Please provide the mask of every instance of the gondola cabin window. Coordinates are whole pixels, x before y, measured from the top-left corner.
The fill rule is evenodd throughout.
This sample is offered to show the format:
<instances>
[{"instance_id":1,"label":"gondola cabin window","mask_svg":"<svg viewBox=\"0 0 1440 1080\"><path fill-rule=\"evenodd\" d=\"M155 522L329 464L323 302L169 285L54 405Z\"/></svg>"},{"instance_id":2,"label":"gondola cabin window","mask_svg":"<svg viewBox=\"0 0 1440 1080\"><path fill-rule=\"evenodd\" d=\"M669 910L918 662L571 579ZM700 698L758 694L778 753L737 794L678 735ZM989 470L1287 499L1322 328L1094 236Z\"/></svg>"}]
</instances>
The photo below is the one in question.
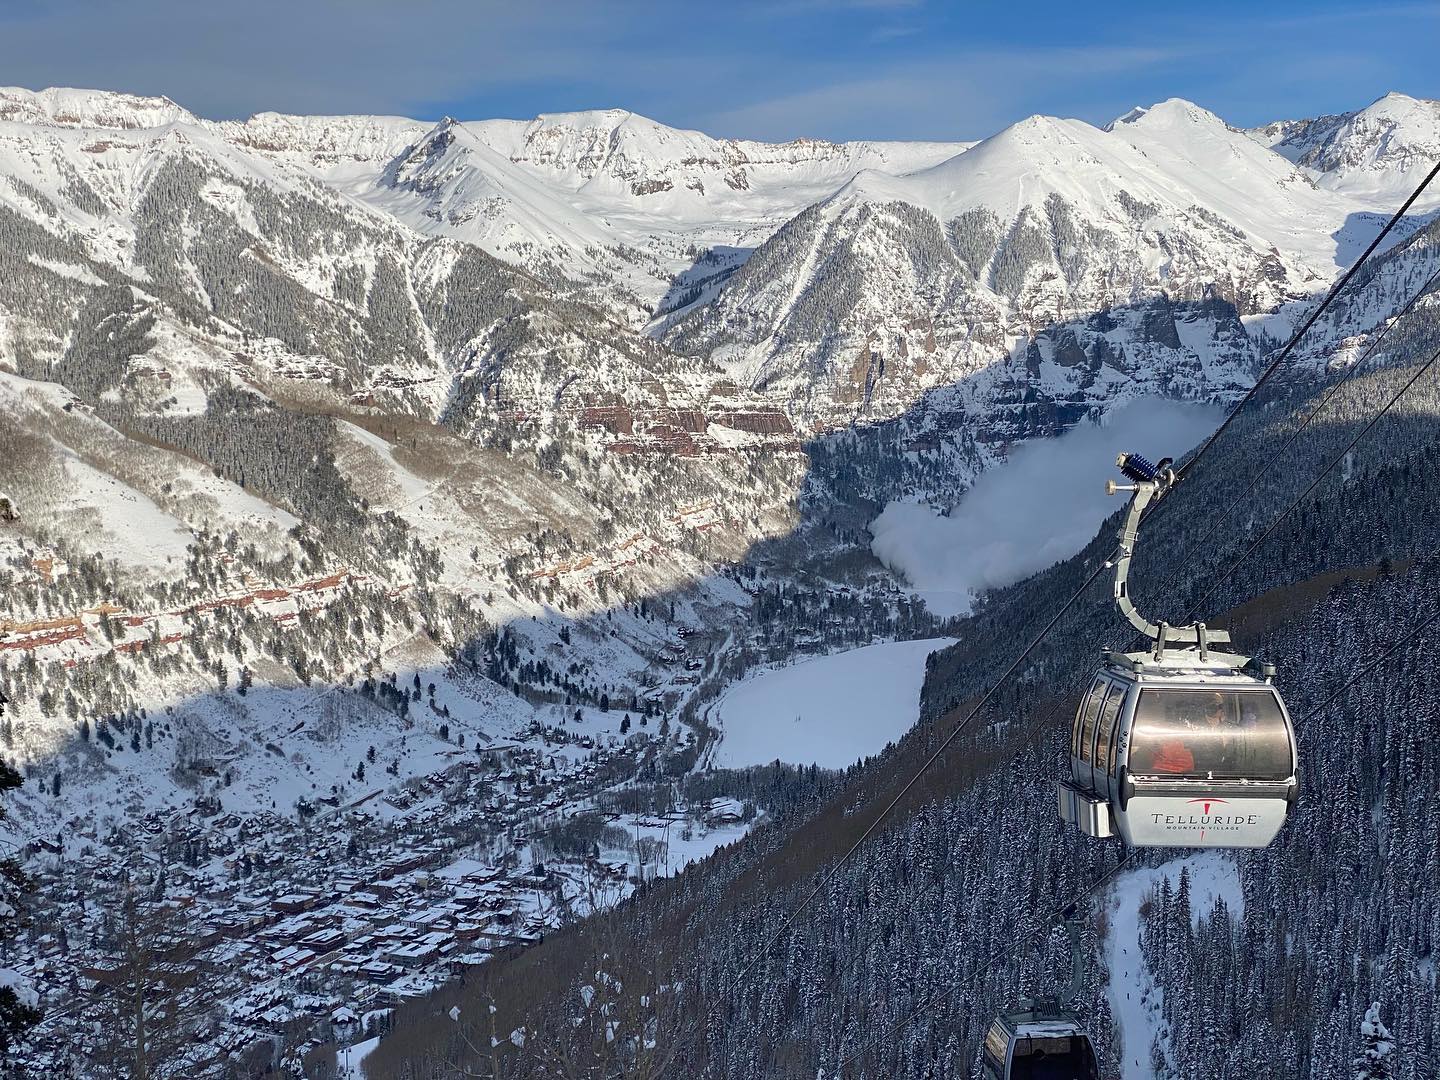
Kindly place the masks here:
<instances>
[{"instance_id":1,"label":"gondola cabin window","mask_svg":"<svg viewBox=\"0 0 1440 1080\"><path fill-rule=\"evenodd\" d=\"M1131 774L1196 779L1286 780L1293 774L1291 747L1283 714L1275 693L1268 690L1241 691L1217 689L1168 690L1146 689L1139 694L1129 754L1129 766Z\"/></svg>"},{"instance_id":2,"label":"gondola cabin window","mask_svg":"<svg viewBox=\"0 0 1440 1080\"><path fill-rule=\"evenodd\" d=\"M1072 747L1072 756L1088 758L1088 746L1090 737L1094 730L1095 721L1106 692L1110 685L1109 681L1102 678L1096 680L1082 706L1081 721L1073 726L1076 743Z\"/></svg>"},{"instance_id":3,"label":"gondola cabin window","mask_svg":"<svg viewBox=\"0 0 1440 1080\"><path fill-rule=\"evenodd\" d=\"M1097 740L1094 761L1096 768L1102 770L1109 768L1113 770L1111 749L1118 724L1119 715L1129 688L1126 684L1115 684L1106 698L1099 717L1097 728Z\"/></svg>"},{"instance_id":4,"label":"gondola cabin window","mask_svg":"<svg viewBox=\"0 0 1440 1080\"><path fill-rule=\"evenodd\" d=\"M1021 1037L1016 1039L1007 1080L1097 1080L1094 1057L1087 1039L1079 1036L1055 1036L1051 1037Z\"/></svg>"},{"instance_id":5,"label":"gondola cabin window","mask_svg":"<svg viewBox=\"0 0 1440 1080\"><path fill-rule=\"evenodd\" d=\"M1118 695L1118 689L1108 680L1097 684L1086 704L1079 756L1082 761L1089 763L1093 760L1092 756L1098 720L1105 709L1102 703Z\"/></svg>"},{"instance_id":6,"label":"gondola cabin window","mask_svg":"<svg viewBox=\"0 0 1440 1080\"><path fill-rule=\"evenodd\" d=\"M990 1026L985 1039L983 1050L983 1059L995 1078L1004 1077L1008 1044L1008 1033L1002 1024L997 1020Z\"/></svg>"}]
</instances>

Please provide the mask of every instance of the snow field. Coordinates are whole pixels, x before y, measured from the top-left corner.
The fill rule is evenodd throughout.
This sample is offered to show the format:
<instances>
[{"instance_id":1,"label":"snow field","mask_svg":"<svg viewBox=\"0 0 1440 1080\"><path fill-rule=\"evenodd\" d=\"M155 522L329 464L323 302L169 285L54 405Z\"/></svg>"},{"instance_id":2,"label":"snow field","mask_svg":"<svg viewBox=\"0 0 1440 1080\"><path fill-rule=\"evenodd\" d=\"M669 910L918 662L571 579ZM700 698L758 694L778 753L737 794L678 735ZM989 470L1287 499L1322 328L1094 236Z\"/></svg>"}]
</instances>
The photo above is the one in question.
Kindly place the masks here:
<instances>
[{"instance_id":1,"label":"snow field","mask_svg":"<svg viewBox=\"0 0 1440 1080\"><path fill-rule=\"evenodd\" d=\"M380 1037L376 1036L337 1050L337 1080L364 1080L363 1063L365 1057L379 1045Z\"/></svg>"},{"instance_id":2,"label":"snow field","mask_svg":"<svg viewBox=\"0 0 1440 1080\"><path fill-rule=\"evenodd\" d=\"M948 516L939 516L929 506L894 501L870 524L873 551L886 565L904 575L936 615L966 614L975 593L1006 585L1079 552L1119 502L1104 495L1104 480L1116 475L1113 465L1117 453L1132 449L1155 461L1164 456L1178 457L1215 428L1222 414L1213 406L1182 405L1156 398L1140 398L1112 410L1103 426L1085 422L1056 439L1035 439L1017 448L1005 463L985 471Z\"/></svg>"},{"instance_id":3,"label":"snow field","mask_svg":"<svg viewBox=\"0 0 1440 1080\"><path fill-rule=\"evenodd\" d=\"M877 752L906 733L918 718L919 693L924 678L926 658L937 649L953 644L953 639L941 638L878 644L806 660L791 667L771 670L743 681L723 695L717 707L722 734L712 762L713 766L738 768L775 762L840 769Z\"/></svg>"}]
</instances>

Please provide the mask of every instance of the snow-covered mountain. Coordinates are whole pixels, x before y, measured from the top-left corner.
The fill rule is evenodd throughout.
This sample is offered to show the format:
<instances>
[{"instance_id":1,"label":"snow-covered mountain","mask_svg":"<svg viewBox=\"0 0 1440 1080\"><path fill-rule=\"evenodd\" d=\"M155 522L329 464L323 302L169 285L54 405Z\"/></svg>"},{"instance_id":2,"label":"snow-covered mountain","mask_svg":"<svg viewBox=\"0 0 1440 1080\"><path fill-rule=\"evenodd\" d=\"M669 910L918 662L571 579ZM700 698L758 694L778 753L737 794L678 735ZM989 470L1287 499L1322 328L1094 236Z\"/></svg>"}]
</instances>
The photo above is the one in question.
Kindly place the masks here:
<instances>
[{"instance_id":1,"label":"snow-covered mountain","mask_svg":"<svg viewBox=\"0 0 1440 1080\"><path fill-rule=\"evenodd\" d=\"M7 197L30 219L54 214L89 257L130 274L139 233L134 217L163 162L185 157L219 178L190 218L217 213L274 249L266 271L279 267L315 301L343 306L349 280L394 281L388 268L410 261L424 291L450 275L459 251L478 249L531 275L552 300L589 304L600 324L612 320L664 340L668 350L604 330L602 346L667 369L703 361L691 398L715 377L762 392L804 427L899 415L926 391L981 375L1070 319L1151 301L1227 301L1245 318L1315 293L1349 260L1438 136L1437 105L1392 95L1355 114L1244 132L1179 99L1135 110L1101 130L1079 121L1032 116L975 146L938 143L756 143L676 130L621 110L548 115L531 121L423 122L394 117L301 117L261 114L241 123L202 121L171 101L92 91L0 91ZM494 400L496 372L473 342L433 334L412 335L382 364L368 345L345 349L361 397L380 385L415 389L431 415L468 410L477 372ZM342 254L332 242L292 251L224 188L239 179L287 198L319 199L348 224L388 233L384 244L412 253L380 262L372 243ZM612 377L561 378L578 404L655 405L621 362ZM516 374L517 350L505 350L516 405L534 409L544 401L543 379ZM204 274L188 275L208 303ZM327 353L311 336L300 353ZM192 247L210 238L191 225ZM1212 385L1244 381L1236 370Z\"/></svg>"},{"instance_id":2,"label":"snow-covered mountain","mask_svg":"<svg viewBox=\"0 0 1440 1080\"><path fill-rule=\"evenodd\" d=\"M863 168L899 174L927 166L963 151L966 143L830 143L811 139L779 144L714 139L699 132L677 130L622 110L544 115L532 121L441 122L374 172L352 168L325 172L325 179L345 183L352 194L380 205L423 231L455 236L552 279L593 277L603 299L629 301L635 315L655 308L675 278L711 249L743 252L810 204L831 194Z\"/></svg>"},{"instance_id":3,"label":"snow-covered mountain","mask_svg":"<svg viewBox=\"0 0 1440 1080\"><path fill-rule=\"evenodd\" d=\"M738 381L774 386L801 409L837 418L835 403L851 404L860 415L894 415L928 385L949 385L994 368L997 359L1047 336L1047 329L1090 313L1166 301L1224 301L1241 317L1264 312L1320 289L1346 260L1365 207L1346 195L1321 190L1297 167L1191 103L1173 100L1129 114L1102 130L1079 121L1032 116L942 164L898 178L864 171L836 194L795 219L757 250L715 299L672 321L667 338L677 349L721 361ZM1196 372L1218 338L1206 332L1204 347L1188 351ZM1231 358L1243 364L1250 346L1243 332ZM1125 343L1117 340L1116 367L1127 368Z\"/></svg>"},{"instance_id":4,"label":"snow-covered mountain","mask_svg":"<svg viewBox=\"0 0 1440 1080\"><path fill-rule=\"evenodd\" d=\"M650 399L641 387L676 367L651 342L611 324L611 309L581 307L473 245L425 235L377 208L315 178L314 162L374 160L406 140L406 122L365 119L291 124L263 116L242 129L193 120L167 104L121 97L6 93L20 119L0 123L0 212L13 236L2 257L9 263L3 317L9 365L24 375L65 360L79 327L137 308L166 326L178 345L150 358L192 393L187 408L204 408L194 368L213 368L218 350L230 375L318 378L350 401L372 402L383 396L411 412L463 426L477 408L581 407L590 396L630 389L638 402ZM81 380L95 396L119 386L134 355L115 356L105 374L96 356L86 356ZM282 130L292 136L284 152L275 151Z\"/></svg>"},{"instance_id":5,"label":"snow-covered mountain","mask_svg":"<svg viewBox=\"0 0 1440 1080\"><path fill-rule=\"evenodd\" d=\"M502 120L462 123L448 118L435 125L397 117L354 116L308 117L262 113L240 123L201 120L167 99L72 89L31 90L0 88L0 120L26 126L37 139L45 132L166 131L205 145L225 144L271 176L305 174L428 235L460 238L573 294L608 307L638 327L675 292L677 275L700 279L721 276L784 221L832 193L863 168L902 173L934 164L966 149L965 143L831 143L813 139L780 144L715 139L698 132L677 130L622 110L546 115L529 122ZM89 139L85 153L110 158L107 147L99 137Z\"/></svg>"},{"instance_id":6,"label":"snow-covered mountain","mask_svg":"<svg viewBox=\"0 0 1440 1080\"><path fill-rule=\"evenodd\" d=\"M1397 202L1407 196L1440 157L1440 102L1415 98L1393 91L1359 111L1304 120L1275 122L1248 132L1257 141L1299 165L1322 188L1384 203ZM1431 190L1418 205L1428 207L1440 206L1440 195Z\"/></svg>"},{"instance_id":7,"label":"snow-covered mountain","mask_svg":"<svg viewBox=\"0 0 1440 1080\"><path fill-rule=\"evenodd\" d=\"M166 97L148 97L116 92L69 88L49 88L37 92L15 87L2 87L0 91L0 120L43 126L78 128L109 128L126 130L158 127L179 122L194 124L200 122L197 117Z\"/></svg>"}]
</instances>

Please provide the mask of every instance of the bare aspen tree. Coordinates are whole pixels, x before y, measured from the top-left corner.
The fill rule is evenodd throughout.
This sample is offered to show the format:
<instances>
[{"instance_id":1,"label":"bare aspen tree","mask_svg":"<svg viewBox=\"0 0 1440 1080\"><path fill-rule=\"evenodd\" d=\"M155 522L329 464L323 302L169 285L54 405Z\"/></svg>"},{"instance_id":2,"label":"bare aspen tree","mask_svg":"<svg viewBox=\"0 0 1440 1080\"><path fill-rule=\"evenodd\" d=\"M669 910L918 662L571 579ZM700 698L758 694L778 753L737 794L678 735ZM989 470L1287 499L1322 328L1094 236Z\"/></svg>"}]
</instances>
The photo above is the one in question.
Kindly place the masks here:
<instances>
[{"instance_id":1,"label":"bare aspen tree","mask_svg":"<svg viewBox=\"0 0 1440 1080\"><path fill-rule=\"evenodd\" d=\"M95 983L94 1010L99 1032L92 1054L96 1065L133 1080L163 1080L219 1074L219 1062L209 1060L205 1037L216 1029L210 985L197 954L203 944L189 937L182 908L140 898L132 889L125 892L106 947L107 960L90 973Z\"/></svg>"}]
</instances>

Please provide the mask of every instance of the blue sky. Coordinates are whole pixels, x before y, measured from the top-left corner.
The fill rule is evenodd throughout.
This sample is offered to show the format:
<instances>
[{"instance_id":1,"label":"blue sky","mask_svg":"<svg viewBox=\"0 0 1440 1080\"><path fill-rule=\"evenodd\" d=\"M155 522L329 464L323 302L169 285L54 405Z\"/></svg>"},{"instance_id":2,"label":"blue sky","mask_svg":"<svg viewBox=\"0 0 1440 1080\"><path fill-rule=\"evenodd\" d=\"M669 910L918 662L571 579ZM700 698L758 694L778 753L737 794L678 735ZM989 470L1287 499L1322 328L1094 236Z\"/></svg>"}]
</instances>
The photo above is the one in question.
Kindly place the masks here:
<instances>
[{"instance_id":1,"label":"blue sky","mask_svg":"<svg viewBox=\"0 0 1440 1080\"><path fill-rule=\"evenodd\" d=\"M1273 3L1214 0L1204 4L1062 2L968 3L933 0L665 0L244 0L0 0L0 84L94 86L168 96L201 115L224 119L258 111L395 113L423 118L530 117L542 112L615 106L718 135L760 138L979 138L1036 111L1102 122L1135 105L1177 96L1191 98L1238 125L1359 108L1390 89L1440 99L1440 3Z\"/></svg>"}]
</instances>

